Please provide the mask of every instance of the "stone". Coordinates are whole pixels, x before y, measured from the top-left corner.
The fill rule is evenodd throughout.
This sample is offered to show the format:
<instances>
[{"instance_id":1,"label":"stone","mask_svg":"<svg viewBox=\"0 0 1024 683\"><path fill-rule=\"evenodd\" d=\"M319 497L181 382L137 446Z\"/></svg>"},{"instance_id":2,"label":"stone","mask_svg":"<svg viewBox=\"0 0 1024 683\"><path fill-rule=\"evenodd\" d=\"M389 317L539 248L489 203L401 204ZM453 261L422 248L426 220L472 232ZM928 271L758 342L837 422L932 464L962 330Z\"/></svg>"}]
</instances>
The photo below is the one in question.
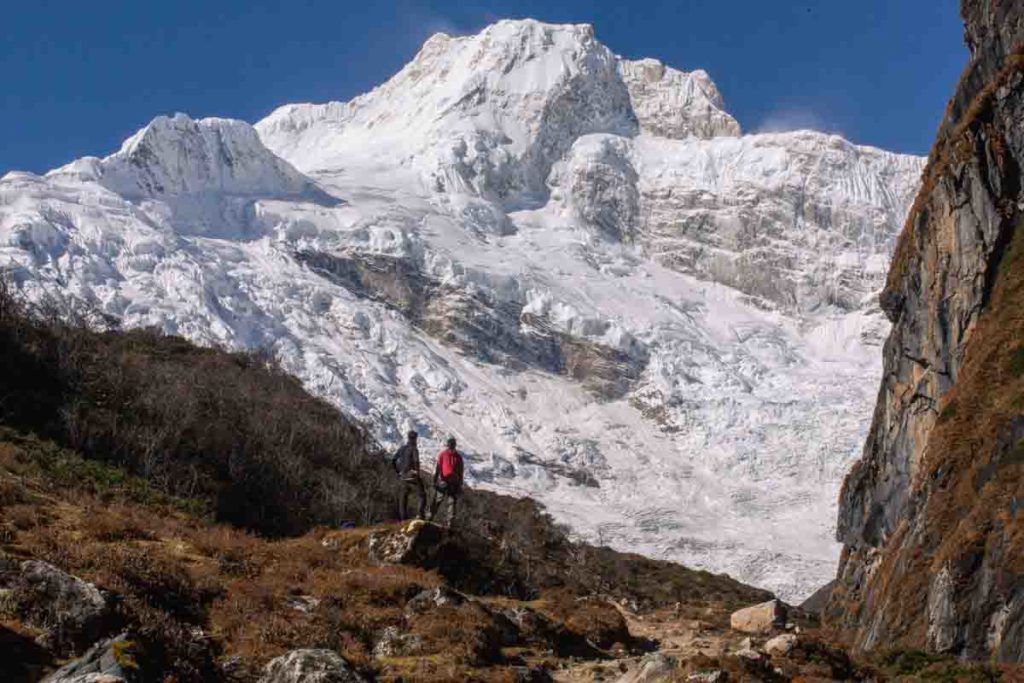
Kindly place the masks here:
<instances>
[{"instance_id":1,"label":"stone","mask_svg":"<svg viewBox=\"0 0 1024 683\"><path fill-rule=\"evenodd\" d=\"M747 648L745 649L741 649L735 653L737 657L756 662L760 662L763 658L763 654L753 649Z\"/></svg>"},{"instance_id":2,"label":"stone","mask_svg":"<svg viewBox=\"0 0 1024 683\"><path fill-rule=\"evenodd\" d=\"M773 657L784 657L790 654L799 642L799 640L795 634L787 633L775 637L767 641L764 648L766 653Z\"/></svg>"},{"instance_id":3,"label":"stone","mask_svg":"<svg viewBox=\"0 0 1024 683\"><path fill-rule=\"evenodd\" d=\"M373 653L374 657L397 657L414 655L422 650L423 641L420 636L413 634L403 634L396 626L389 626L383 630L380 637L374 645Z\"/></svg>"},{"instance_id":4,"label":"stone","mask_svg":"<svg viewBox=\"0 0 1024 683\"><path fill-rule=\"evenodd\" d=\"M31 560L20 564L20 574L14 582L12 600L20 617L28 624L44 630L41 642L60 655L80 650L102 637L110 619L109 600L96 586L71 575L46 562Z\"/></svg>"},{"instance_id":5,"label":"stone","mask_svg":"<svg viewBox=\"0 0 1024 683\"><path fill-rule=\"evenodd\" d=\"M753 649L754 645L753 644L753 640L749 637L742 639L739 648L742 649Z\"/></svg>"},{"instance_id":6,"label":"stone","mask_svg":"<svg viewBox=\"0 0 1024 683\"><path fill-rule=\"evenodd\" d=\"M467 596L446 586L440 586L435 588L423 590L407 602L406 609L406 614L420 614L439 607L458 607L464 604L469 600Z\"/></svg>"},{"instance_id":7,"label":"stone","mask_svg":"<svg viewBox=\"0 0 1024 683\"><path fill-rule=\"evenodd\" d=\"M333 651L324 649L302 649L294 650L274 659L267 664L258 683L365 683L366 679L356 672L346 660Z\"/></svg>"},{"instance_id":8,"label":"stone","mask_svg":"<svg viewBox=\"0 0 1024 683\"><path fill-rule=\"evenodd\" d=\"M309 595L295 595L286 598L286 603L289 608L302 613L311 613L317 609L321 602L319 598Z\"/></svg>"},{"instance_id":9,"label":"stone","mask_svg":"<svg viewBox=\"0 0 1024 683\"><path fill-rule=\"evenodd\" d=\"M131 673L139 667L135 659L135 644L123 634L114 638L103 640L89 648L83 656L67 664L43 680L43 683L121 683L131 680Z\"/></svg>"},{"instance_id":10,"label":"stone","mask_svg":"<svg viewBox=\"0 0 1024 683\"><path fill-rule=\"evenodd\" d=\"M722 670L713 670L711 671L704 671L691 674L686 679L688 683L727 683L729 676L727 672Z\"/></svg>"},{"instance_id":11,"label":"stone","mask_svg":"<svg viewBox=\"0 0 1024 683\"><path fill-rule=\"evenodd\" d=\"M642 659L638 668L617 679L617 683L658 683L672 680L678 666L676 660L658 652L646 656Z\"/></svg>"},{"instance_id":12,"label":"stone","mask_svg":"<svg viewBox=\"0 0 1024 683\"><path fill-rule=\"evenodd\" d=\"M777 600L771 600L766 602L739 610L733 613L730 618L730 625L733 630L745 633L758 634L770 633L773 629L778 628L785 623L786 609L785 605Z\"/></svg>"},{"instance_id":13,"label":"stone","mask_svg":"<svg viewBox=\"0 0 1024 683\"><path fill-rule=\"evenodd\" d=\"M369 540L369 558L372 563L379 565L401 565L428 566L434 558L443 539L443 530L437 525L421 520L413 520L397 528L387 529L373 533Z\"/></svg>"}]
</instances>

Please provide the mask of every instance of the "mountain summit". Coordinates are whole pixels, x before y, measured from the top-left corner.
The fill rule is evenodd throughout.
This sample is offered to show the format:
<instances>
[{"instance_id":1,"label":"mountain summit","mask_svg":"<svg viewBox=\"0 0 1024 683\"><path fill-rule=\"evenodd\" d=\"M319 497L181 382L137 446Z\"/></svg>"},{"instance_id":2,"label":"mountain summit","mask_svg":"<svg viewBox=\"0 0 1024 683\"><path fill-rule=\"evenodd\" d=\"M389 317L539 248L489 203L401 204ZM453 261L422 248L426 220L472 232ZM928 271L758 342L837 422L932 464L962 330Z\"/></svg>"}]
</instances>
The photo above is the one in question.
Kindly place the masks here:
<instances>
[{"instance_id":1,"label":"mountain summit","mask_svg":"<svg viewBox=\"0 0 1024 683\"><path fill-rule=\"evenodd\" d=\"M877 304L893 243L916 189L923 162L811 131L743 136L707 73L677 71L654 60L624 61L597 40L589 25L557 26L526 20L498 22L472 37L433 36L409 64L385 84L346 103L286 105L255 125L215 119L158 118L110 158L81 160L43 176L13 172L0 180L0 257L31 296L53 295L94 308L130 327L154 326L212 346L268 349L313 392L364 422L385 445L415 427L427 452L452 433L467 450L469 477L478 486L535 497L578 534L597 542L721 571L793 598L808 594L834 574L837 550L831 526L839 483L865 434L887 323Z\"/></svg>"}]
</instances>

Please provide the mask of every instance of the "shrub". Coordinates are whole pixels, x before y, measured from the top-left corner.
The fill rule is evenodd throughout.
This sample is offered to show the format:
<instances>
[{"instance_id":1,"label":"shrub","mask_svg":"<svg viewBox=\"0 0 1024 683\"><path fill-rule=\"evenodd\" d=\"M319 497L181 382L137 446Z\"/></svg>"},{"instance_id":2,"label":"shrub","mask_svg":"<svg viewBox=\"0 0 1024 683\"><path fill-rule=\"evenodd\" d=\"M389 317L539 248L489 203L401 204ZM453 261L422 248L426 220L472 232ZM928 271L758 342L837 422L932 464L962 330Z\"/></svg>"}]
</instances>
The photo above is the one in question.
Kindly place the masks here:
<instances>
[{"instance_id":1,"label":"shrub","mask_svg":"<svg viewBox=\"0 0 1024 683\"><path fill-rule=\"evenodd\" d=\"M376 453L365 431L325 402L308 395L297 380L281 371L264 354L227 352L196 347L184 340L151 330L95 332L88 327L88 317L69 320L53 307L31 309L0 283L0 421L26 432L36 432L87 456L91 460L68 461L47 453L55 476L84 479L98 490L132 487L142 481L178 498L206 500L217 518L270 535L299 534L318 524L335 524L347 519L367 523L391 517L395 481L383 458ZM109 465L123 467L132 477Z\"/></svg>"}]
</instances>

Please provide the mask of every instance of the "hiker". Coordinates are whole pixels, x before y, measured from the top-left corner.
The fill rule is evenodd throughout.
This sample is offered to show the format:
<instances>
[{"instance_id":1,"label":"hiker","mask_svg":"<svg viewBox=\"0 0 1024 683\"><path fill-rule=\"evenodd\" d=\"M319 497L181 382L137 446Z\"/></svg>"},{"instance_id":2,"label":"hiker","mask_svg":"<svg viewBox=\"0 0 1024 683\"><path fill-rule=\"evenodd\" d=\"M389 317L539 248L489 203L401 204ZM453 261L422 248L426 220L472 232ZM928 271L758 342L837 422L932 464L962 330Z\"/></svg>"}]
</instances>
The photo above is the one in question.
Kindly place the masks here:
<instances>
[{"instance_id":1,"label":"hiker","mask_svg":"<svg viewBox=\"0 0 1024 683\"><path fill-rule=\"evenodd\" d=\"M420 475L420 461L417 443L418 435L416 431L410 430L407 434L407 442L396 451L392 459L392 464L400 479L401 489L399 500L399 519L405 521L408 517L408 499L410 492L416 492L418 509L417 518L423 519L425 514L426 496L423 482Z\"/></svg>"},{"instance_id":2,"label":"hiker","mask_svg":"<svg viewBox=\"0 0 1024 683\"><path fill-rule=\"evenodd\" d=\"M462 457L456 449L456 440L453 436L446 441L446 448L439 454L433 477L434 496L431 508L430 520L435 520L438 510L443 504L447 503L446 517L444 523L444 527L450 529L454 523L458 501L462 494L463 478L464 470Z\"/></svg>"}]
</instances>

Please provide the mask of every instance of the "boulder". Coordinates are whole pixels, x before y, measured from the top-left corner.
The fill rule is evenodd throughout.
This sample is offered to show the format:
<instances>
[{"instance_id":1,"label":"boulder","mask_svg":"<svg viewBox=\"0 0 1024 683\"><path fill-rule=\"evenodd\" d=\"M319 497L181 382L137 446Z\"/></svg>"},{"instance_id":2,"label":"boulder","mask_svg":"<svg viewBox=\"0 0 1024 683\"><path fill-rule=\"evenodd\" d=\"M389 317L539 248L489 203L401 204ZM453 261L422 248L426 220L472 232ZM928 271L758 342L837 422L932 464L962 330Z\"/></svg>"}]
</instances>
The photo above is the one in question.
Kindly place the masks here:
<instances>
[{"instance_id":1,"label":"boulder","mask_svg":"<svg viewBox=\"0 0 1024 683\"><path fill-rule=\"evenodd\" d=\"M618 679L616 683L658 683L672 680L677 668L677 660L658 652L646 656L641 660L640 665L636 670L628 673Z\"/></svg>"},{"instance_id":2,"label":"boulder","mask_svg":"<svg viewBox=\"0 0 1024 683\"><path fill-rule=\"evenodd\" d=\"M11 599L19 616L27 623L44 631L41 642L56 653L61 654L80 650L101 638L109 625L111 611L108 599L96 586L71 575L46 562L32 560L23 562L20 566L20 572L13 584Z\"/></svg>"},{"instance_id":3,"label":"boulder","mask_svg":"<svg viewBox=\"0 0 1024 683\"><path fill-rule=\"evenodd\" d=\"M43 683L122 683L132 680L132 674L138 667L134 655L134 643L123 634L115 638L104 640L94 645L81 657L67 664L43 680Z\"/></svg>"},{"instance_id":4,"label":"boulder","mask_svg":"<svg viewBox=\"0 0 1024 683\"><path fill-rule=\"evenodd\" d=\"M265 667L259 683L364 683L365 679L344 659L334 651L323 649L301 649L292 651L270 661Z\"/></svg>"},{"instance_id":5,"label":"boulder","mask_svg":"<svg viewBox=\"0 0 1024 683\"><path fill-rule=\"evenodd\" d=\"M400 657L416 655L423 650L423 639L417 634L403 634L396 626L389 626L383 630L373 649L373 656L378 657Z\"/></svg>"},{"instance_id":6,"label":"boulder","mask_svg":"<svg viewBox=\"0 0 1024 683\"><path fill-rule=\"evenodd\" d=\"M790 633L786 633L775 637L767 641L764 649L771 657L785 657L791 653L798 643L798 639L796 635Z\"/></svg>"},{"instance_id":7,"label":"boulder","mask_svg":"<svg viewBox=\"0 0 1024 683\"><path fill-rule=\"evenodd\" d=\"M446 586L440 586L435 588L423 590L407 602L406 607L407 615L424 613L435 608L448 606L453 607L458 607L464 604L469 600L467 596Z\"/></svg>"},{"instance_id":8,"label":"boulder","mask_svg":"<svg viewBox=\"0 0 1024 683\"><path fill-rule=\"evenodd\" d=\"M781 627L785 623L786 615L786 606L778 600L771 600L766 602L736 611L731 615L730 624L733 630L745 633L758 634L770 633L774 629Z\"/></svg>"},{"instance_id":9,"label":"boulder","mask_svg":"<svg viewBox=\"0 0 1024 683\"><path fill-rule=\"evenodd\" d=\"M763 654L753 649L747 648L739 650L735 653L737 657L756 662L760 662L764 656Z\"/></svg>"},{"instance_id":10,"label":"boulder","mask_svg":"<svg viewBox=\"0 0 1024 683\"><path fill-rule=\"evenodd\" d=\"M444 531L437 525L421 520L413 520L399 527L377 531L369 537L369 558L372 563L379 565L403 565L426 566L434 560L444 536Z\"/></svg>"}]
</instances>

